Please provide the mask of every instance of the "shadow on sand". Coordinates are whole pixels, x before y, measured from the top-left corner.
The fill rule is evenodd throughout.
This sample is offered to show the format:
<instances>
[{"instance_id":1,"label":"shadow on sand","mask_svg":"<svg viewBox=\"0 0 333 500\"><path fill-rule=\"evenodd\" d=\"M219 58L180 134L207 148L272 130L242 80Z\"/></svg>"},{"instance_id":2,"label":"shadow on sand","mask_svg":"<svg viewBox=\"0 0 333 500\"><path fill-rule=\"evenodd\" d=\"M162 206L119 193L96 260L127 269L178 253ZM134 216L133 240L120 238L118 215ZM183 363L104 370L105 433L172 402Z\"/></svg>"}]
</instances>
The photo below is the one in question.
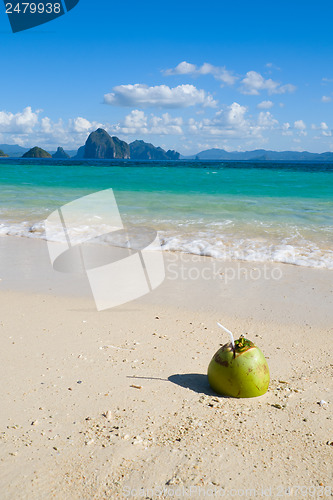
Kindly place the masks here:
<instances>
[{"instance_id":1,"label":"shadow on sand","mask_svg":"<svg viewBox=\"0 0 333 500\"><path fill-rule=\"evenodd\" d=\"M210 387L208 382L207 375L195 373L190 373L188 374L177 374L169 376L168 379L169 381L182 387L187 388L195 392L199 393L203 393L210 396L218 396Z\"/></svg>"},{"instance_id":2,"label":"shadow on sand","mask_svg":"<svg viewBox=\"0 0 333 500\"><path fill-rule=\"evenodd\" d=\"M176 374L169 376L166 380L165 378L153 377L127 376L127 378L138 380L142 379L151 380L158 380L167 382L168 381L181 387L189 389L200 394L204 394L210 396L215 396L221 398L228 398L227 396L223 396L218 394L211 389L209 385L207 375L203 374L193 373L186 374Z\"/></svg>"}]
</instances>

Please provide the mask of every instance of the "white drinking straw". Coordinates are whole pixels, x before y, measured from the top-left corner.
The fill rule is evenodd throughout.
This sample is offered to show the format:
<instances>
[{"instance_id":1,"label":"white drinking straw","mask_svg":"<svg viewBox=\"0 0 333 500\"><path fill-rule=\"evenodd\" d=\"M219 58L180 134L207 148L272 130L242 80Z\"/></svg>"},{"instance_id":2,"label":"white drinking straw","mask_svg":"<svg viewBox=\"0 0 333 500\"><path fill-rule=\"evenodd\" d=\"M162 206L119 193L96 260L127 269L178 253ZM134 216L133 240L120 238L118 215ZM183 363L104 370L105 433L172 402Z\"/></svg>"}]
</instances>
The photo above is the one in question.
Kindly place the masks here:
<instances>
[{"instance_id":1,"label":"white drinking straw","mask_svg":"<svg viewBox=\"0 0 333 500\"><path fill-rule=\"evenodd\" d=\"M226 332L229 334L229 335L233 350L235 353L235 344L233 335L231 331L226 328L218 322L217 321L217 325L221 328Z\"/></svg>"}]
</instances>

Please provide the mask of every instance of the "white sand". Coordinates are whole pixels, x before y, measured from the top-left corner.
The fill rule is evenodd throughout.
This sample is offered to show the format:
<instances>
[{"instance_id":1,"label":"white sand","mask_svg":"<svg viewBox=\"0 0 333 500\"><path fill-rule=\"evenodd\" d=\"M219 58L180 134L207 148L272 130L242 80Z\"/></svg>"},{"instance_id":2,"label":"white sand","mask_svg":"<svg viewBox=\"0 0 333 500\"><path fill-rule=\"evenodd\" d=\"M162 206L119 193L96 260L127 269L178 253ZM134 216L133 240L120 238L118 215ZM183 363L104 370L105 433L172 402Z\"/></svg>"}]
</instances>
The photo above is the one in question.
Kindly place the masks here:
<instances>
[{"instance_id":1,"label":"white sand","mask_svg":"<svg viewBox=\"0 0 333 500\"><path fill-rule=\"evenodd\" d=\"M97 313L85 279L53 272L49 264L44 242L0 237L0 293L1 307L0 328L1 340L0 379L2 398L0 414L0 499L91 498L140 498L144 491L146 498L168 498L173 493L185 498L203 498L205 492L214 496L255 497L290 498L284 491L293 487L293 498L312 498L332 487L332 349L333 301L332 272L285 265L224 264L208 259L167 256L167 279L154 293L117 308ZM219 320L238 335L242 333L257 344L268 358L272 381L267 394L259 398L238 400L218 397L209 388L206 375L208 363L220 344L229 340L215 325ZM110 411L109 419L102 415Z\"/></svg>"}]
</instances>

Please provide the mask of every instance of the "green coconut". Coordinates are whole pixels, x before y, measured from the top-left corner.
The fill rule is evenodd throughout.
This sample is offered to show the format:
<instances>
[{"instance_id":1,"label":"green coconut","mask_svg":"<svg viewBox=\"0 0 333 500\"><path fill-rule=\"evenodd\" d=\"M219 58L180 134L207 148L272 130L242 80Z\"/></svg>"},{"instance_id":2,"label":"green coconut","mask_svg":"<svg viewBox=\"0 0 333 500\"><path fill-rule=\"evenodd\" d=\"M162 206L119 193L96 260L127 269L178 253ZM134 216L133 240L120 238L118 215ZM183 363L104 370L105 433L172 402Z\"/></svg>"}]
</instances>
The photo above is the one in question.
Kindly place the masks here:
<instances>
[{"instance_id":1,"label":"green coconut","mask_svg":"<svg viewBox=\"0 0 333 500\"><path fill-rule=\"evenodd\" d=\"M252 342L242 336L233 343L228 343L224 345L216 352L211 361L208 368L208 380L212 389L219 394L239 398L248 398L260 396L266 393L269 385L270 377L268 365L266 360L260 349Z\"/></svg>"}]
</instances>

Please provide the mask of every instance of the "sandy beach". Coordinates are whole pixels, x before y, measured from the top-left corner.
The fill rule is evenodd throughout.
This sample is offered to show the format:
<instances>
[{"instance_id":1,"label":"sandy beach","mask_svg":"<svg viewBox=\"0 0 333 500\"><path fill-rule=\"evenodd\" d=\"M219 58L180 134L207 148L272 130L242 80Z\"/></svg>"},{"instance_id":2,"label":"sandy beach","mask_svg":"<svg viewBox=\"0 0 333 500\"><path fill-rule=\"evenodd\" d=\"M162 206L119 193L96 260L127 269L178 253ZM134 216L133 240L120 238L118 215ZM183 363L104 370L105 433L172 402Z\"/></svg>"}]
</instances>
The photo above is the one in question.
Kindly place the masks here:
<instances>
[{"instance_id":1,"label":"sandy beach","mask_svg":"<svg viewBox=\"0 0 333 500\"><path fill-rule=\"evenodd\" d=\"M83 499L244 497L297 498L332 497L332 406L333 402L332 371L333 288L331 271L281 264L234 262L225 263L192 255L165 253L166 279L158 289L146 296L113 309L97 312L85 278L54 272L49 262L45 242L23 238L0 237L1 354L0 379L2 398L0 417L0 495L2 499ZM236 399L219 397L210 390L206 376L208 364L216 350L229 340L215 324L220 321L237 335L243 334L258 345L267 358L271 375L270 387L266 395L253 399Z\"/></svg>"},{"instance_id":2,"label":"sandy beach","mask_svg":"<svg viewBox=\"0 0 333 500\"><path fill-rule=\"evenodd\" d=\"M304 500L333 498L333 103L332 32L333 2L220 2L134 2L86 1L6 2L0 17L1 70L0 141L0 500L150 500L269 499Z\"/></svg>"}]
</instances>

